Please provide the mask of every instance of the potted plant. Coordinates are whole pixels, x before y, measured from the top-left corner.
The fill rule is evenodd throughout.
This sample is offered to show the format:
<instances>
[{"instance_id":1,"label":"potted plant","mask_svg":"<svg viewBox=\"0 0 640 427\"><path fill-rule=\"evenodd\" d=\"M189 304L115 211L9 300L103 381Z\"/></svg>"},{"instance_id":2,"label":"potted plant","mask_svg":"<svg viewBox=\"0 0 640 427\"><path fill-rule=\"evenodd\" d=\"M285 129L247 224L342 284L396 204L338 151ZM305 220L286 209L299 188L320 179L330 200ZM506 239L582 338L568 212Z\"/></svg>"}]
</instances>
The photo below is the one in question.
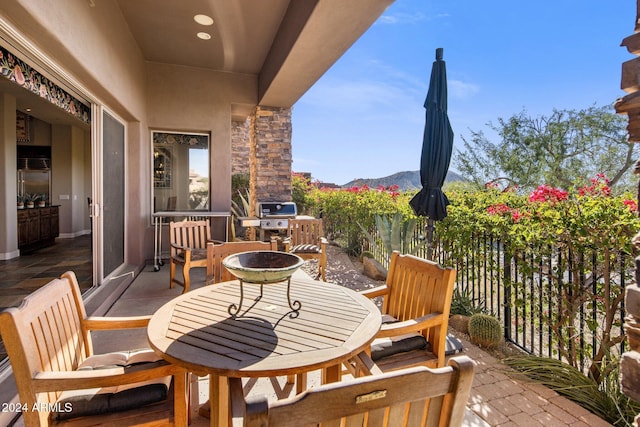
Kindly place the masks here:
<instances>
[{"instance_id":1,"label":"potted plant","mask_svg":"<svg viewBox=\"0 0 640 427\"><path fill-rule=\"evenodd\" d=\"M17 208L20 209L24 209L24 200L23 196L18 195L17 198Z\"/></svg>"},{"instance_id":2,"label":"potted plant","mask_svg":"<svg viewBox=\"0 0 640 427\"><path fill-rule=\"evenodd\" d=\"M34 208L35 204L39 197L39 195L35 194L31 194L27 193L24 197L27 209L28 208Z\"/></svg>"},{"instance_id":3,"label":"potted plant","mask_svg":"<svg viewBox=\"0 0 640 427\"><path fill-rule=\"evenodd\" d=\"M48 199L47 194L40 194L38 197L38 206L41 207L45 207L46 205L47 197Z\"/></svg>"}]
</instances>

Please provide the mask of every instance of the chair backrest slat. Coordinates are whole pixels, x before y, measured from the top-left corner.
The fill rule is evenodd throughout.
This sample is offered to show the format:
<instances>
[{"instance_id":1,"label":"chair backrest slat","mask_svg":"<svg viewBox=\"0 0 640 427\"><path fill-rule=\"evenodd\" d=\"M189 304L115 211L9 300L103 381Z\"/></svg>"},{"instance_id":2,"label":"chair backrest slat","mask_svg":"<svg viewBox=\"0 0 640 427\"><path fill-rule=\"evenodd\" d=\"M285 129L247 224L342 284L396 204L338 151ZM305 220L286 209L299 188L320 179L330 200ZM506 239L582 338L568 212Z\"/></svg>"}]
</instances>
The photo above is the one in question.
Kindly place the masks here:
<instances>
[{"instance_id":1,"label":"chair backrest slat","mask_svg":"<svg viewBox=\"0 0 640 427\"><path fill-rule=\"evenodd\" d=\"M317 244L319 239L323 236L322 219L289 219L289 232L293 245L310 244Z\"/></svg>"},{"instance_id":2,"label":"chair backrest slat","mask_svg":"<svg viewBox=\"0 0 640 427\"><path fill-rule=\"evenodd\" d=\"M169 226L170 232L170 242L182 246L189 247L195 249L205 249L208 242L211 240L210 235L210 224L207 220L194 221L184 220L186 221L170 222ZM172 247L171 250L171 256L176 255L176 249Z\"/></svg>"},{"instance_id":3,"label":"chair backrest slat","mask_svg":"<svg viewBox=\"0 0 640 427\"><path fill-rule=\"evenodd\" d=\"M386 284L389 288L389 297L384 299L386 305L383 309L388 314L402 321L412 319L429 313L438 312L448 315L452 296L455 277L455 270L450 268L444 268L433 262L410 255L403 255L393 252Z\"/></svg>"}]
</instances>

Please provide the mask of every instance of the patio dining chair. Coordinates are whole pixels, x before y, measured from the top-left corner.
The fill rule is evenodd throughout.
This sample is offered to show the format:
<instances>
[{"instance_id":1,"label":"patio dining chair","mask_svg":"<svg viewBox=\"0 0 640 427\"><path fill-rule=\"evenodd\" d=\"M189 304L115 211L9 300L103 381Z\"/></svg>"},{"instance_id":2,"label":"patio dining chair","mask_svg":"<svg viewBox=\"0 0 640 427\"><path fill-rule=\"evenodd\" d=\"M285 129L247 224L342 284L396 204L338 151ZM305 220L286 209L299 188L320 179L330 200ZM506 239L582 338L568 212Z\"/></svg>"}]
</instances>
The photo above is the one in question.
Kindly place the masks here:
<instances>
[{"instance_id":1,"label":"patio dining chair","mask_svg":"<svg viewBox=\"0 0 640 427\"><path fill-rule=\"evenodd\" d=\"M185 426L188 422L188 387L186 371L161 359L150 348L94 355L90 331L138 328L146 328L150 317L87 317L75 274L67 272L26 297L19 307L9 308L0 313L0 327L19 394L23 420L25 427L70 425L77 426L97 426L166 425Z\"/></svg>"},{"instance_id":2,"label":"patio dining chair","mask_svg":"<svg viewBox=\"0 0 640 427\"><path fill-rule=\"evenodd\" d=\"M456 271L451 268L443 268L434 262L411 255L402 255L397 251L393 251L391 259L386 284L361 292L369 298L383 297L382 311L383 324L371 348L371 357L383 372L411 366L443 367L445 363L447 329Z\"/></svg>"},{"instance_id":3,"label":"patio dining chair","mask_svg":"<svg viewBox=\"0 0 640 427\"><path fill-rule=\"evenodd\" d=\"M326 276L327 254L326 249L327 241L323 234L322 219L309 218L311 219L288 219L289 225L288 236L285 240L285 251L289 252L298 256L305 260L314 259L318 259L318 274L316 279L320 278L326 282Z\"/></svg>"},{"instance_id":4,"label":"patio dining chair","mask_svg":"<svg viewBox=\"0 0 640 427\"><path fill-rule=\"evenodd\" d=\"M189 292L190 287L190 269L198 267L207 267L207 244L212 242L209 222L205 220L195 221L190 221L186 220L177 222L172 221L169 223L170 243L170 289L176 284L183 286L183 293ZM176 277L176 269L178 265L182 266L182 281ZM207 272L207 276L213 273Z\"/></svg>"},{"instance_id":5,"label":"patio dining chair","mask_svg":"<svg viewBox=\"0 0 640 427\"><path fill-rule=\"evenodd\" d=\"M325 385L313 388L291 398L270 402L264 397L245 400L241 378L230 378L231 408L234 427L251 427L264 426L293 427L315 425L329 426L352 425L371 425L393 427L398 426L420 426L424 425L445 427L461 426L464 418L466 403L470 393L474 375L474 362L466 356L450 358L448 367L437 369L415 367L378 375L373 375Z\"/></svg>"}]
</instances>

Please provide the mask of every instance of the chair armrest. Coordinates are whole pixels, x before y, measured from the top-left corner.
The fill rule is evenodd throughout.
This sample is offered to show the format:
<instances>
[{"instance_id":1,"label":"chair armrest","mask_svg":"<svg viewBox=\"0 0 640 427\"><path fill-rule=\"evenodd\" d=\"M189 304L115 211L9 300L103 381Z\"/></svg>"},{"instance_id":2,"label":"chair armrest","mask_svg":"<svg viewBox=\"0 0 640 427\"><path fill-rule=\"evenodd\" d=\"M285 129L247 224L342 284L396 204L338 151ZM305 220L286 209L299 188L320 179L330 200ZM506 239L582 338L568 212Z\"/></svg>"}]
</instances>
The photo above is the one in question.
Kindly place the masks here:
<instances>
[{"instance_id":1,"label":"chair armrest","mask_svg":"<svg viewBox=\"0 0 640 427\"><path fill-rule=\"evenodd\" d=\"M80 371L71 371L37 372L33 378L33 385L34 391L39 392L85 389L116 386L124 384L128 384L173 375L187 373L184 369L164 361L154 362L152 367L141 365L135 365L126 368L120 367L104 369Z\"/></svg>"},{"instance_id":2,"label":"chair armrest","mask_svg":"<svg viewBox=\"0 0 640 427\"><path fill-rule=\"evenodd\" d=\"M376 338L387 338L414 332L419 332L425 329L443 324L444 320L444 315L440 313L431 313L418 318L405 321L383 324L380 330L376 336Z\"/></svg>"},{"instance_id":3,"label":"chair armrest","mask_svg":"<svg viewBox=\"0 0 640 427\"><path fill-rule=\"evenodd\" d=\"M186 252L187 251L191 251L193 248L187 246L179 245L175 243L170 243L170 246L173 248L181 250Z\"/></svg>"},{"instance_id":4,"label":"chair armrest","mask_svg":"<svg viewBox=\"0 0 640 427\"><path fill-rule=\"evenodd\" d=\"M129 317L89 317L83 321L83 325L89 330L106 330L123 329L146 328L152 316L131 316Z\"/></svg>"},{"instance_id":5,"label":"chair armrest","mask_svg":"<svg viewBox=\"0 0 640 427\"><path fill-rule=\"evenodd\" d=\"M283 243L285 247L285 252L290 252L291 246L291 237L287 237L283 239Z\"/></svg>"},{"instance_id":6,"label":"chair armrest","mask_svg":"<svg viewBox=\"0 0 640 427\"><path fill-rule=\"evenodd\" d=\"M389 289L386 285L382 285L373 288L360 291L359 293L371 299L376 297L388 295L389 291Z\"/></svg>"},{"instance_id":7,"label":"chair armrest","mask_svg":"<svg viewBox=\"0 0 640 427\"><path fill-rule=\"evenodd\" d=\"M328 240L324 237L320 237L318 240L318 244L320 247L322 253L325 253L326 251L326 245L328 244Z\"/></svg>"}]
</instances>

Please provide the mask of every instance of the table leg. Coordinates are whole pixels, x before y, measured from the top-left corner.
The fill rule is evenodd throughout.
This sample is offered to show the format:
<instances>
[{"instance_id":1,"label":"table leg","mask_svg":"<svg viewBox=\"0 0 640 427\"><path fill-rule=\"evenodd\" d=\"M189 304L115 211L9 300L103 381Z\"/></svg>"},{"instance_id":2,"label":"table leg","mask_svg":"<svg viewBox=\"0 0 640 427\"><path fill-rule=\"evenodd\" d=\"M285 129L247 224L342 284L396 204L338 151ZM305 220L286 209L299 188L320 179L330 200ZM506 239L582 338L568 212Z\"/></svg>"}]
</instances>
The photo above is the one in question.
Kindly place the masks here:
<instances>
[{"instance_id":1,"label":"table leg","mask_svg":"<svg viewBox=\"0 0 640 427\"><path fill-rule=\"evenodd\" d=\"M303 373L301 374L296 374L295 379L296 377L296 393L299 394L306 390L307 390L307 373Z\"/></svg>"},{"instance_id":2,"label":"table leg","mask_svg":"<svg viewBox=\"0 0 640 427\"><path fill-rule=\"evenodd\" d=\"M209 378L209 401L204 404L209 406L208 408L202 406L199 410L199 415L210 418L210 427L226 427L230 425L230 414L229 407L230 403L229 394L229 382L227 377L214 374L211 374Z\"/></svg>"},{"instance_id":3,"label":"table leg","mask_svg":"<svg viewBox=\"0 0 640 427\"><path fill-rule=\"evenodd\" d=\"M338 382L341 380L342 368L342 364L332 366L322 369L322 384L325 384L333 382Z\"/></svg>"},{"instance_id":4,"label":"table leg","mask_svg":"<svg viewBox=\"0 0 640 427\"><path fill-rule=\"evenodd\" d=\"M159 247L161 244L159 240L160 236L159 235L159 226L158 221L159 221L158 217L154 217L154 271L159 271L160 267L160 254ZM161 230L161 224L160 227Z\"/></svg>"}]
</instances>

